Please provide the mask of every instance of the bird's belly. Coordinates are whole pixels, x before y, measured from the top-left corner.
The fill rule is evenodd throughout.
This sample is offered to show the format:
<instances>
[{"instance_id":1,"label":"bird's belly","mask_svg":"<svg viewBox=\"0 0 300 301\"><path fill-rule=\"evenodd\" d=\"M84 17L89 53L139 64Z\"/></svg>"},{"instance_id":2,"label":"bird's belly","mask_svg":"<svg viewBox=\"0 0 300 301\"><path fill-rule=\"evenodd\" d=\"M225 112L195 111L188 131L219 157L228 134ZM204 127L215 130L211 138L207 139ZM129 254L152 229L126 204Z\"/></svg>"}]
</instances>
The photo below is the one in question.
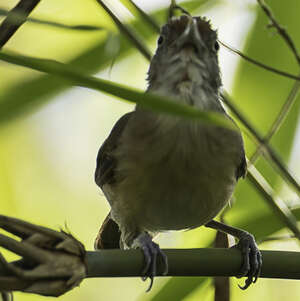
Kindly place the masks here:
<instances>
[{"instance_id":1,"label":"bird's belly","mask_svg":"<svg viewBox=\"0 0 300 301\"><path fill-rule=\"evenodd\" d=\"M122 187L122 191L116 201L111 203L113 216L123 224L122 219L126 219L125 224L129 222L134 224L140 229L154 232L158 231L177 230L195 227L205 224L217 215L230 199L236 182L233 176L220 176L217 171L213 172L211 169L208 174L200 170L197 174L193 169L191 173L187 170L181 170L183 174L177 175L175 170L171 177L172 167L167 172L158 167L155 173L157 177L150 179L142 176ZM193 178L189 178L189 174L193 174Z\"/></svg>"},{"instance_id":2,"label":"bird's belly","mask_svg":"<svg viewBox=\"0 0 300 301\"><path fill-rule=\"evenodd\" d=\"M230 198L234 188L235 181L231 181L230 177L226 178L221 178L215 173L216 177L211 177L202 170L197 173L193 170L190 174L193 174L193 179L188 177L189 173L188 170L180 170L187 175L185 179L180 176L173 175L167 180L158 179L152 182L151 189L143 194L145 196L140 199L140 205L137 209L136 216L139 225L146 230L151 231L177 230L195 227L205 224L217 215L222 208L226 205ZM160 170L161 176L165 173Z\"/></svg>"},{"instance_id":3,"label":"bird's belly","mask_svg":"<svg viewBox=\"0 0 300 301\"><path fill-rule=\"evenodd\" d=\"M217 215L230 199L236 183L236 160L235 155L230 151L226 151L228 144L219 145L220 141L215 144L213 140L205 141L206 136L201 133L201 142L187 145L183 139L175 146L159 155L149 152L140 156L136 152L130 165L128 157L124 169L127 175L113 190L114 195L111 199L112 215L119 225L131 223L140 229L151 231L179 230L203 225ZM190 143L190 137L186 137Z\"/></svg>"}]
</instances>

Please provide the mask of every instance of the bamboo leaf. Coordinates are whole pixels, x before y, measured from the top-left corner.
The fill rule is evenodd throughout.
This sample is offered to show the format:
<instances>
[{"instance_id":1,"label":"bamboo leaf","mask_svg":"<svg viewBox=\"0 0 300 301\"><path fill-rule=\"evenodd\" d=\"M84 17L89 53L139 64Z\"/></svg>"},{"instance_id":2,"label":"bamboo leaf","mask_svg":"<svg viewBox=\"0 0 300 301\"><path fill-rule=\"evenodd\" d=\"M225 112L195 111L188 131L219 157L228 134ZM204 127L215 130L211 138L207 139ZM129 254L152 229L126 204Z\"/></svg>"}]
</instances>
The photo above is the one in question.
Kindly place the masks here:
<instances>
[{"instance_id":1,"label":"bamboo leaf","mask_svg":"<svg viewBox=\"0 0 300 301\"><path fill-rule=\"evenodd\" d=\"M201 111L189 106L177 103L176 101L168 97L147 93L105 80L90 76L83 75L75 69L56 61L35 58L27 56L16 55L6 51L7 52L0 52L0 59L7 62L18 65L31 68L35 70L48 73L70 81L76 85L93 89L107 93L131 102L136 103L144 107L158 112L162 112L190 119L199 120L206 123L220 126L235 129L231 121L226 118L221 114ZM0 103L0 120L5 119L12 107L6 103Z\"/></svg>"}]
</instances>

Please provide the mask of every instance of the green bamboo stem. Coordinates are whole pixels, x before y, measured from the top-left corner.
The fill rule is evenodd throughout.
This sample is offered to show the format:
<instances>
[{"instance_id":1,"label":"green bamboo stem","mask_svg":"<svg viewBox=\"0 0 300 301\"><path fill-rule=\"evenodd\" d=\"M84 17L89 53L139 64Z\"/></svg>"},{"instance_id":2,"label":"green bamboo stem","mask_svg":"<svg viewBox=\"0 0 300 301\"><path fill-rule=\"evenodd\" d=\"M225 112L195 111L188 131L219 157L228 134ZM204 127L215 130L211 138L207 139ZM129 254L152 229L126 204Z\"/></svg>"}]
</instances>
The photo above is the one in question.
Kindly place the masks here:
<instances>
[{"instance_id":1,"label":"green bamboo stem","mask_svg":"<svg viewBox=\"0 0 300 301\"><path fill-rule=\"evenodd\" d=\"M0 50L8 41L21 26L26 20L27 16L31 13L34 8L39 4L40 0L21 0L8 14L5 20L1 23L0 28ZM20 14L23 16L17 20L17 23L14 17L15 14Z\"/></svg>"},{"instance_id":2,"label":"green bamboo stem","mask_svg":"<svg viewBox=\"0 0 300 301\"><path fill-rule=\"evenodd\" d=\"M241 254L238 249L206 248L200 249L165 249L164 251L168 258L169 262L169 272L167 276L222 276L226 277L235 276L239 270L242 262ZM89 251L86 255L87 268L87 277L139 277L143 266L143 256L141 250L102 250L94 252ZM260 277L268 278L300 279L300 252L274 251L262 251L263 261L262 271ZM158 271L160 270L158 265Z\"/></svg>"},{"instance_id":3,"label":"green bamboo stem","mask_svg":"<svg viewBox=\"0 0 300 301\"><path fill-rule=\"evenodd\" d=\"M234 248L225 249L219 248L201 248L197 249L163 249L168 258L169 264L169 272L167 276L181 276L216 277L220 276L227 277L235 276L238 272L242 262L241 254L239 250ZM88 251L86 254L87 274L86 278L119 277L140 277L143 266L143 253L139 250L124 250L114 249L110 250ZM274 251L262 250L263 264L260 277L263 278L300 279L300 252L282 251ZM0 277L9 276L9 275L0 264ZM160 277L160 266L158 262L158 274Z\"/></svg>"}]
</instances>

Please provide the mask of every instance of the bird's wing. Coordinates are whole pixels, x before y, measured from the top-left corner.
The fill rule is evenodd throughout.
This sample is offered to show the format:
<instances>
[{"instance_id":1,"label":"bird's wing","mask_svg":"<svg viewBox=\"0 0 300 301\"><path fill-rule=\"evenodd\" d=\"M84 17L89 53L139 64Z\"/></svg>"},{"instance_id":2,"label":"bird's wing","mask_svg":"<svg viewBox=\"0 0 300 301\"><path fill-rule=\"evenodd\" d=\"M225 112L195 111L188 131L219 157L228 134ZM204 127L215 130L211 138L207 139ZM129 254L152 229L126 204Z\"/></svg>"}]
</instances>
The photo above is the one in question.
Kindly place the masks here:
<instances>
[{"instance_id":1,"label":"bird's wing","mask_svg":"<svg viewBox=\"0 0 300 301\"><path fill-rule=\"evenodd\" d=\"M113 152L117 147L121 136L123 131L126 126L127 122L134 112L130 112L122 116L116 123L110 133L110 134L100 148L97 157L97 163L95 173L95 181L97 185L101 188L106 184L112 184L115 179L115 169L117 165L117 160L113 157Z\"/></svg>"},{"instance_id":2,"label":"bird's wing","mask_svg":"<svg viewBox=\"0 0 300 301\"><path fill-rule=\"evenodd\" d=\"M240 164L239 165L237 168L236 173L236 178L237 180L242 177L245 178L247 171L247 164L245 155L244 150L243 148L243 151Z\"/></svg>"},{"instance_id":3,"label":"bird's wing","mask_svg":"<svg viewBox=\"0 0 300 301\"><path fill-rule=\"evenodd\" d=\"M119 227L116 223L111 217L109 213L103 222L98 232L98 234L95 240L94 245L95 250L102 249L119 249L120 247L120 239L121 233Z\"/></svg>"},{"instance_id":4,"label":"bird's wing","mask_svg":"<svg viewBox=\"0 0 300 301\"><path fill-rule=\"evenodd\" d=\"M115 179L115 169L117 165L117 159L113 155L113 151L117 148L120 138L129 119L134 112L130 112L121 117L114 126L110 133L110 134L100 148L97 157L97 161L95 173L95 181L97 185L101 188L106 184L110 184L114 183ZM104 249L119 248L120 235L121 235L119 228L115 221L111 217L109 213L102 225L95 241L95 249Z\"/></svg>"}]
</instances>

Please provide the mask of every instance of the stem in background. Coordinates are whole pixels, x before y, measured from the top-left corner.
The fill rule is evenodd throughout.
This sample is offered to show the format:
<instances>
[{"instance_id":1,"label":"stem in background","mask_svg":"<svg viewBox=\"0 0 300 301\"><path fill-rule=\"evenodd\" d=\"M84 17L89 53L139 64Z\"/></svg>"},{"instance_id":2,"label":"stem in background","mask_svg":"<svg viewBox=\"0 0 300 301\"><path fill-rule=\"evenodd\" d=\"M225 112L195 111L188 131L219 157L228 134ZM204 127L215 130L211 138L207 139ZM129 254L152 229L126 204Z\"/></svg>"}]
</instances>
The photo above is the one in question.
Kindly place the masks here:
<instances>
[{"instance_id":1,"label":"stem in background","mask_svg":"<svg viewBox=\"0 0 300 301\"><path fill-rule=\"evenodd\" d=\"M285 77L290 78L295 80L300 81L300 77L296 75L291 74L287 72L277 69L267 65L256 60L251 58L244 54L240 51L234 48L219 40L218 40L220 44L232 52L238 55L242 58L257 66L274 73Z\"/></svg>"},{"instance_id":2,"label":"stem in background","mask_svg":"<svg viewBox=\"0 0 300 301\"><path fill-rule=\"evenodd\" d=\"M300 87L300 82L296 81L293 86L277 117L273 123L270 129L264 139L264 144L268 144L275 133L276 133L283 123L294 103L298 94ZM250 164L255 164L256 161L262 152L264 147L261 145L259 145L256 150L252 156L250 160Z\"/></svg>"},{"instance_id":3,"label":"stem in background","mask_svg":"<svg viewBox=\"0 0 300 301\"><path fill-rule=\"evenodd\" d=\"M275 200L274 196L274 192L272 188L264 178L254 166L250 166L247 173L247 177L250 181L255 187L262 196L274 213L285 226L294 234L296 238L300 241L300 232L297 225L297 220L293 213L288 207L285 202L278 197Z\"/></svg>"},{"instance_id":4,"label":"stem in background","mask_svg":"<svg viewBox=\"0 0 300 301\"><path fill-rule=\"evenodd\" d=\"M150 61L152 56L151 52L149 50L145 44L129 27L122 23L114 13L106 5L102 0L97 0L97 1L102 8L108 13L119 29L133 44L141 53L148 61Z\"/></svg>"},{"instance_id":5,"label":"stem in background","mask_svg":"<svg viewBox=\"0 0 300 301\"><path fill-rule=\"evenodd\" d=\"M228 93L224 91L221 96L224 103L237 118L245 127L249 132L252 139L258 146L262 148L262 153L268 160L273 166L277 170L278 170L285 180L293 189L300 197L300 186L298 182L295 178L290 172L282 161L274 151L272 147L269 146L269 144L265 144L263 137L259 133L253 126L249 121L237 108L230 99Z\"/></svg>"},{"instance_id":6,"label":"stem in background","mask_svg":"<svg viewBox=\"0 0 300 301\"><path fill-rule=\"evenodd\" d=\"M213 280L213 284L215 289L214 294L214 301L230 301L230 278L228 277L214 277ZM229 239L227 234L219 231L218 230L215 238L214 245L217 248L229 248ZM224 216L223 211L221 215L220 219L223 224L224 221Z\"/></svg>"},{"instance_id":7,"label":"stem in background","mask_svg":"<svg viewBox=\"0 0 300 301\"><path fill-rule=\"evenodd\" d=\"M10 12L0 26L0 49L4 46L13 35L20 27L26 20L28 15L30 14L35 7L39 4L40 0L21 0ZM19 14L21 17L17 21L15 18L15 14Z\"/></svg>"}]
</instances>

